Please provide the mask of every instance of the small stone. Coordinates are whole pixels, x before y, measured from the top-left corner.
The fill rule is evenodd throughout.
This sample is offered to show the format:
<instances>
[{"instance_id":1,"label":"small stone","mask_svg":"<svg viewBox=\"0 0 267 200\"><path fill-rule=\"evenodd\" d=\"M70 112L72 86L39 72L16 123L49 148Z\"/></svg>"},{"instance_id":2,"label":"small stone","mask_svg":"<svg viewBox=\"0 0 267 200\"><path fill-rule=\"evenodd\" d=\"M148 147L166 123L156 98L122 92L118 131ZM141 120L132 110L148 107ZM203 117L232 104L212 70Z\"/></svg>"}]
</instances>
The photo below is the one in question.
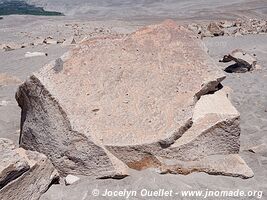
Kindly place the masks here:
<instances>
[{"instance_id":1,"label":"small stone","mask_svg":"<svg viewBox=\"0 0 267 200\"><path fill-rule=\"evenodd\" d=\"M72 175L68 174L70 175L67 175L65 179L65 183L66 185L70 185L80 180L80 178L76 176Z\"/></svg>"},{"instance_id":2,"label":"small stone","mask_svg":"<svg viewBox=\"0 0 267 200\"><path fill-rule=\"evenodd\" d=\"M208 25L207 30L214 36L220 36L224 35L224 32L216 22L212 22Z\"/></svg>"},{"instance_id":3,"label":"small stone","mask_svg":"<svg viewBox=\"0 0 267 200\"><path fill-rule=\"evenodd\" d=\"M145 27L129 35L103 38L97 38L85 41L60 58L44 67L19 87L16 98L22 110L22 118L20 142L24 147L33 148L48 155L54 165L64 177L68 174L85 175L97 178L122 178L128 175L128 167L138 170L149 168L157 168L161 165L160 158L172 158L185 161L192 161L212 155L235 154L239 152L239 138L240 134L239 115L225 94L218 91L221 81L225 78L225 74L219 69L207 53L201 40L191 31L168 20L161 24ZM207 167L199 164L188 166L190 171L195 166L208 173L220 173L231 176L243 175L242 166L246 167L244 162L235 162L233 168L227 170L227 163L221 169L219 165L221 160L212 160ZM240 160L234 156L228 162ZM250 177L252 173L248 173L244 177ZM89 90L91 95L85 95Z\"/></svg>"},{"instance_id":4,"label":"small stone","mask_svg":"<svg viewBox=\"0 0 267 200\"><path fill-rule=\"evenodd\" d=\"M41 52L26 52L25 57L27 58L32 57L43 56L47 56L47 53Z\"/></svg>"}]
</instances>

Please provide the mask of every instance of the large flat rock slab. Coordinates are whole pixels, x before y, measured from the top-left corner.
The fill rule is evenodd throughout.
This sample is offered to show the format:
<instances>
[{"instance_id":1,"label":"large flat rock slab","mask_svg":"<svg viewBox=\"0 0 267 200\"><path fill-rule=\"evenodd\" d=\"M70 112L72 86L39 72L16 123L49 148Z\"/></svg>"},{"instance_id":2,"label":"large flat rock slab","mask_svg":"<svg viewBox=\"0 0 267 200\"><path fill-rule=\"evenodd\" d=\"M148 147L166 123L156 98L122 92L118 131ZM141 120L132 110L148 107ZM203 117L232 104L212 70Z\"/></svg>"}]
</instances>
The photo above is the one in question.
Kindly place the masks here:
<instances>
[{"instance_id":1,"label":"large flat rock slab","mask_svg":"<svg viewBox=\"0 0 267 200\"><path fill-rule=\"evenodd\" d=\"M164 152L181 138L192 127L202 125L202 129L207 130L213 125L228 119L228 114L225 119L219 118L214 112L215 118L211 117L209 123L197 125L193 119L195 105L203 95L216 91L219 87L220 83L225 77L207 53L203 44L193 33L169 20L161 24L148 26L126 36L106 37L89 40L82 43L75 49L47 65L28 79L19 89L16 96L22 111L21 136L20 145L28 149L33 149L46 154L62 174L82 174L100 177L122 177L127 175L127 166L132 167L144 163L149 167L153 166L154 156L167 156ZM202 155L203 156L214 153L237 153L239 149L238 137L240 133L239 124L239 114L234 112L234 116L230 116L232 122L218 127L220 134L218 143L222 143L227 135L225 127L232 123L234 128L229 128L237 139L233 140L230 145L225 145L221 151L211 151ZM196 139L201 132L196 127L192 133ZM207 150L211 143L207 142ZM192 156L188 154L187 160ZM184 148L189 148L191 144Z\"/></svg>"},{"instance_id":2,"label":"large flat rock slab","mask_svg":"<svg viewBox=\"0 0 267 200\"><path fill-rule=\"evenodd\" d=\"M26 150L21 148L16 148L12 141L6 139L0 138L0 199L17 200L15 199L26 200L30 199L35 200L40 199L40 197L58 177L58 173L49 159L44 155L37 152L31 151Z\"/></svg>"}]
</instances>

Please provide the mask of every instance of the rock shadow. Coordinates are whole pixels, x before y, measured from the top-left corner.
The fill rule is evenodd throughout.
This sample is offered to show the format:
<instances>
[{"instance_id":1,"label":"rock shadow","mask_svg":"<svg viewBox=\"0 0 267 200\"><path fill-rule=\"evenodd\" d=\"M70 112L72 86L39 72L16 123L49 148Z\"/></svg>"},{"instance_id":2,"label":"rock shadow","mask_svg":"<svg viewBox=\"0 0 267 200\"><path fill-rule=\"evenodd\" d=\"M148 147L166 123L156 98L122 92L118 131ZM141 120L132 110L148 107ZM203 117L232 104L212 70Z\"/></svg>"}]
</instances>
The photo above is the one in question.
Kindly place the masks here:
<instances>
[{"instance_id":1,"label":"rock shadow","mask_svg":"<svg viewBox=\"0 0 267 200\"><path fill-rule=\"evenodd\" d=\"M234 64L233 64L225 68L224 71L228 73L245 73L249 71L250 71L247 67L241 66L236 63Z\"/></svg>"}]
</instances>

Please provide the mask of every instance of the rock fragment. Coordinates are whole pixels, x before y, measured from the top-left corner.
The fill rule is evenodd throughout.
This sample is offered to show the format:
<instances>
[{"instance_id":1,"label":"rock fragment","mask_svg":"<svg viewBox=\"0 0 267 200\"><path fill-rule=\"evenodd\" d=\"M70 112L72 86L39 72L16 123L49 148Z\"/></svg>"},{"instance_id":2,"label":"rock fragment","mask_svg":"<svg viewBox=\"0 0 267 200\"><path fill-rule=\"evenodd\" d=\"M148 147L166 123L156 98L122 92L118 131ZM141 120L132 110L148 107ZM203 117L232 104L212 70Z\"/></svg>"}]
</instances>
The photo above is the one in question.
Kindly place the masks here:
<instances>
[{"instance_id":1,"label":"rock fragment","mask_svg":"<svg viewBox=\"0 0 267 200\"><path fill-rule=\"evenodd\" d=\"M1 162L0 167L0 199L17 200L15 199L26 200L31 199L36 200L47 190L51 183L58 178L58 174L56 170L48 158L44 155L37 152L32 151L28 151L21 148L16 148L14 144L10 140L6 139L0 138L0 158Z\"/></svg>"},{"instance_id":2,"label":"rock fragment","mask_svg":"<svg viewBox=\"0 0 267 200\"><path fill-rule=\"evenodd\" d=\"M72 175L68 174L70 175L67 175L65 179L65 183L66 185L70 185L80 180L80 178L76 176Z\"/></svg>"},{"instance_id":3,"label":"rock fragment","mask_svg":"<svg viewBox=\"0 0 267 200\"><path fill-rule=\"evenodd\" d=\"M201 26L197 24L193 23L194 24L189 24L188 27L188 29L198 34L201 34L202 30Z\"/></svg>"},{"instance_id":4,"label":"rock fragment","mask_svg":"<svg viewBox=\"0 0 267 200\"><path fill-rule=\"evenodd\" d=\"M226 68L225 71L229 73L238 72L244 72L251 71L254 69L255 69L257 62L256 58L248 53L243 51L242 49L236 49L229 54L224 56L222 60L219 61L222 62L228 62L233 61L237 64L233 65L232 65Z\"/></svg>"}]
</instances>

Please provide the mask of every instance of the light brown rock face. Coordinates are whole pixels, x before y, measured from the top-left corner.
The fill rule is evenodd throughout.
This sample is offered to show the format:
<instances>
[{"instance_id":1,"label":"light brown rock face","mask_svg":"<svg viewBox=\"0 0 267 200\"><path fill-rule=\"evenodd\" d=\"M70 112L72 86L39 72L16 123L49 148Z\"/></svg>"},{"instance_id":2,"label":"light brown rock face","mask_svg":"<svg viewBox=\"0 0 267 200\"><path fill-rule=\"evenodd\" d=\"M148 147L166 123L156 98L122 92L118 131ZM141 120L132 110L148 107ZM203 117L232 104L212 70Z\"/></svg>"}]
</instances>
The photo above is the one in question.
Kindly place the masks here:
<instances>
[{"instance_id":1,"label":"light brown rock face","mask_svg":"<svg viewBox=\"0 0 267 200\"><path fill-rule=\"evenodd\" d=\"M142 169L148 167L158 167L162 164L159 158L174 158L180 160L189 161L216 154L236 154L239 150L239 114L232 106L227 98L223 96L222 100L211 95L203 96L208 93L216 91L224 76L207 54L203 45L190 31L177 25L171 21L167 21L159 25L148 26L128 36L100 38L86 41L72 51L46 66L22 85L17 92L17 99L22 109L22 126L20 145L28 149L33 149L48 155L62 174L82 174L100 177L121 176L127 175L127 166L136 169ZM223 105L229 106L224 110Z\"/></svg>"},{"instance_id":2,"label":"light brown rock face","mask_svg":"<svg viewBox=\"0 0 267 200\"><path fill-rule=\"evenodd\" d=\"M10 140L6 139L0 138L0 195L0 199L17 200L17 199L24 200L37 200L48 188L53 181L58 177L58 173L52 164L50 160L44 155L37 152L29 151L25 150L21 148L16 149L14 145Z\"/></svg>"}]
</instances>

